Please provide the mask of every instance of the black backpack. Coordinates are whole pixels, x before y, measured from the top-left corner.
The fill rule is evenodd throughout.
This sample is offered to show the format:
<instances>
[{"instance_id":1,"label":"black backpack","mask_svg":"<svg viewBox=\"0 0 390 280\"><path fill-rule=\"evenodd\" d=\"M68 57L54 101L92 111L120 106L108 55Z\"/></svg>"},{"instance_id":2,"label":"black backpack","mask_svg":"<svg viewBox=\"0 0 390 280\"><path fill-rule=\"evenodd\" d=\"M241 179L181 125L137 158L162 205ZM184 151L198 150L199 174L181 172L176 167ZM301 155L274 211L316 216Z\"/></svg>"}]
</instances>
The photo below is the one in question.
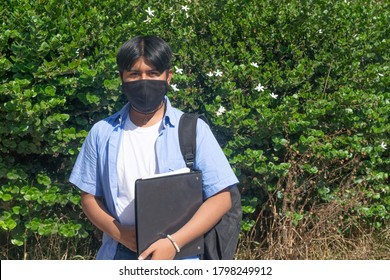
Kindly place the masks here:
<instances>
[{"instance_id":1,"label":"black backpack","mask_svg":"<svg viewBox=\"0 0 390 280\"><path fill-rule=\"evenodd\" d=\"M205 234L204 237L205 242L203 259L208 260L233 260L238 241L242 218L241 199L241 195L236 185L235 185L230 188L232 203L231 208L212 229ZM196 129L198 114L184 113L181 117L179 123L179 138L180 148L187 166L191 170L193 170L196 152Z\"/></svg>"}]
</instances>

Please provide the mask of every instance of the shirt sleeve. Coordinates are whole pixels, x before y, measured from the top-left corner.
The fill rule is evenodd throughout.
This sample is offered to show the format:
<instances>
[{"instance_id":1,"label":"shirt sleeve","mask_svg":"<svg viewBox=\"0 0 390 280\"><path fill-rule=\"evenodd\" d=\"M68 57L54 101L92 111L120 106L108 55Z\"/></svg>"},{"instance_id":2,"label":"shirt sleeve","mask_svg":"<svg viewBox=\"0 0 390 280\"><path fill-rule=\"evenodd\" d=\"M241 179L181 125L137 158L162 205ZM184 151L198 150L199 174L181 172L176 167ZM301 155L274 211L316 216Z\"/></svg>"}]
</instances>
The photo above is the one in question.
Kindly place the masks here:
<instances>
[{"instance_id":1,"label":"shirt sleeve","mask_svg":"<svg viewBox=\"0 0 390 280\"><path fill-rule=\"evenodd\" d=\"M83 144L72 171L69 181L83 191L89 193L93 195L100 196L102 195L102 190L98 174L99 174L98 169L98 136L95 125L88 134Z\"/></svg>"},{"instance_id":2,"label":"shirt sleeve","mask_svg":"<svg viewBox=\"0 0 390 280\"><path fill-rule=\"evenodd\" d=\"M195 168L202 171L203 189L203 193L204 199L206 199L226 188L234 185L238 183L238 180L231 167L224 153L208 125L203 120L199 119L197 126L197 140Z\"/></svg>"}]
</instances>

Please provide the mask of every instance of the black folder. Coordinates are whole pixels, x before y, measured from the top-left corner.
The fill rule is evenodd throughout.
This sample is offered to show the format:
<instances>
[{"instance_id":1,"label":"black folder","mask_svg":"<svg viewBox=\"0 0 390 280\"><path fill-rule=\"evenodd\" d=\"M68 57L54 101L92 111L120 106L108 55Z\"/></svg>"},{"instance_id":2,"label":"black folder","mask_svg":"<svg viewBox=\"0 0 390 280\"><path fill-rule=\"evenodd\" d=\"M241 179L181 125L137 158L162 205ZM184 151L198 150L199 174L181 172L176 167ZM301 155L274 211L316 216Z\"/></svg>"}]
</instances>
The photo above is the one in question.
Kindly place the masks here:
<instances>
[{"instance_id":1,"label":"black folder","mask_svg":"<svg viewBox=\"0 0 390 280\"><path fill-rule=\"evenodd\" d=\"M173 234L191 219L203 202L202 191L202 179L201 172L192 172L163 176L152 178L135 180L135 206L136 228L138 255L146 249L153 243L161 238L165 238L166 234ZM203 235L180 249L180 252L176 254L175 259L179 259L203 254Z\"/></svg>"}]
</instances>

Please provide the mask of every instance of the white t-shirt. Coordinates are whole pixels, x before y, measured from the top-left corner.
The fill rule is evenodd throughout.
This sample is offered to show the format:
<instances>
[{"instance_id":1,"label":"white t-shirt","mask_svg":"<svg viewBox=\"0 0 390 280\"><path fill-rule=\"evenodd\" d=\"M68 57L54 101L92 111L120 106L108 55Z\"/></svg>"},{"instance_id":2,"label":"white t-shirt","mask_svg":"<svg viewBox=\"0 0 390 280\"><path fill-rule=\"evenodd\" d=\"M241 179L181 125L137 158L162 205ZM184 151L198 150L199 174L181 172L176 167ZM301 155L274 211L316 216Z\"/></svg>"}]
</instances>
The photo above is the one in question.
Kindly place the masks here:
<instances>
[{"instance_id":1,"label":"white t-shirt","mask_svg":"<svg viewBox=\"0 0 390 280\"><path fill-rule=\"evenodd\" d=\"M127 117L119 148L117 169L118 179L118 194L116 211L121 224L130 225L135 225L134 192L134 184L136 180L142 177L149 176L158 173L156 162L155 144L161 130L161 121L150 127L143 128L137 126Z\"/></svg>"}]
</instances>

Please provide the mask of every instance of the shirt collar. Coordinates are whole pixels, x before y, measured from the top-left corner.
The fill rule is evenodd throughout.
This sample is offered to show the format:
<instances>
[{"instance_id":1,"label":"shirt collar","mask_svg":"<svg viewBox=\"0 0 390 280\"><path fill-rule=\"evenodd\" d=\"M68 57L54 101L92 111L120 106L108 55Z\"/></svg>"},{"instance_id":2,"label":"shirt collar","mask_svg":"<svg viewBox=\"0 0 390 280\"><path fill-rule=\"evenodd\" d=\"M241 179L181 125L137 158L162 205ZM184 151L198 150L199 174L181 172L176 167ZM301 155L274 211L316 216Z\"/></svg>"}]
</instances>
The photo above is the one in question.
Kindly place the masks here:
<instances>
[{"instance_id":1,"label":"shirt collar","mask_svg":"<svg viewBox=\"0 0 390 280\"><path fill-rule=\"evenodd\" d=\"M175 119L173 116L173 109L171 104L168 98L169 97L165 97L166 107L166 111L164 117L164 127L175 127L176 121L175 123Z\"/></svg>"},{"instance_id":2,"label":"shirt collar","mask_svg":"<svg viewBox=\"0 0 390 280\"><path fill-rule=\"evenodd\" d=\"M114 118L114 122L115 124L124 125L125 122L128 115L128 114L130 107L130 103L128 103L124 106L123 106L121 110L117 113L112 116Z\"/></svg>"}]
</instances>

